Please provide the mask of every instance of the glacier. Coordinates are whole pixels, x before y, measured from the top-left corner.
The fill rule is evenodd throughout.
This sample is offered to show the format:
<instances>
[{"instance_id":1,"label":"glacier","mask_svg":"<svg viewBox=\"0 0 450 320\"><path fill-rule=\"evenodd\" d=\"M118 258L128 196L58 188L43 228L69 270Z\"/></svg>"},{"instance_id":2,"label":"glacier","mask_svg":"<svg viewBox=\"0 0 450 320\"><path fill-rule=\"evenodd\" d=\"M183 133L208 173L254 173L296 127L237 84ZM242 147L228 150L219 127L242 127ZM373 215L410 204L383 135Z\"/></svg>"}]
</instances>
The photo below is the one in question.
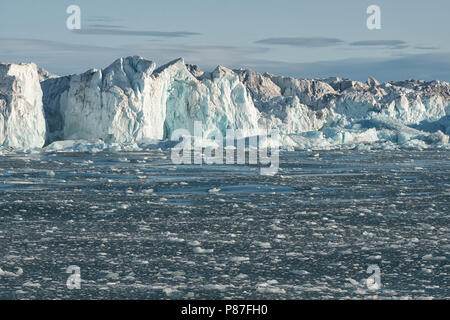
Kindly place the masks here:
<instances>
[{"instance_id":1,"label":"glacier","mask_svg":"<svg viewBox=\"0 0 450 320\"><path fill-rule=\"evenodd\" d=\"M184 129L193 134L194 123L201 120L206 137L218 130L224 135L228 129L238 129L247 137L266 133L273 129L279 129L282 147L287 149L390 148L422 148L435 147L449 149L450 121L450 84L443 81L404 80L381 83L371 77L365 82L335 77L320 79L299 79L240 69L233 70L220 66L211 72L202 72L198 66L187 64L181 58L159 67L154 62L138 56L119 58L105 69L92 69L82 74L56 76L32 64L0 64L0 146L19 148L44 148L49 151L64 150L131 150L153 147L167 147L172 144L160 142L169 140L175 130Z\"/></svg>"},{"instance_id":2,"label":"glacier","mask_svg":"<svg viewBox=\"0 0 450 320\"><path fill-rule=\"evenodd\" d=\"M208 130L221 130L224 134L227 129L242 129L245 135L257 134L259 114L243 83L239 82L239 77L230 70L220 67L207 76L195 77L183 60L179 59L157 69L155 63L139 57L119 58L110 66L102 70L93 69L83 74L49 79L43 82L45 112L49 121L49 142L56 140L101 139L107 142L129 143L157 139L167 139L175 129L186 129L193 133L194 121L201 121Z\"/></svg>"},{"instance_id":3,"label":"glacier","mask_svg":"<svg viewBox=\"0 0 450 320\"><path fill-rule=\"evenodd\" d=\"M43 94L40 84L40 79L37 66L33 63L19 64L10 64L0 63L0 147L19 148L23 149L32 148L38 148L43 146L46 138L46 122L44 116L44 112L42 98Z\"/></svg>"}]
</instances>

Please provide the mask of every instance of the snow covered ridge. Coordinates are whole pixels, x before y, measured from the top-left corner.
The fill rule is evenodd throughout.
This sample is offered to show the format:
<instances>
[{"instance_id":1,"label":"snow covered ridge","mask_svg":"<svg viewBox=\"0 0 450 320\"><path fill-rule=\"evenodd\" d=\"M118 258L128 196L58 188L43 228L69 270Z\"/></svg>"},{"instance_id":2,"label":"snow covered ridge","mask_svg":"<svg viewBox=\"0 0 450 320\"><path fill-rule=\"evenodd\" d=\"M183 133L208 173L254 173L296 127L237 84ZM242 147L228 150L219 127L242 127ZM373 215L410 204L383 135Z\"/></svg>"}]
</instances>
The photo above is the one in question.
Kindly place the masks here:
<instances>
[{"instance_id":1,"label":"snow covered ridge","mask_svg":"<svg viewBox=\"0 0 450 320\"><path fill-rule=\"evenodd\" d=\"M168 139L176 129L185 129L192 133L196 121L202 121L206 133L219 130L225 135L227 129L241 130L247 136L265 133L275 128L280 130L282 146L286 148L317 149L389 147L423 148L440 146L447 149L450 132L450 83L435 81L428 82L416 80L381 83L372 78L365 83L339 78L315 79L310 80L262 74L249 70L232 70L219 66L212 72L203 72L196 66L185 64L181 58L158 68L154 62L136 56L118 59L105 69L92 69L82 74L57 77L31 64L0 64L0 146L20 148L35 148L54 143L47 150L69 150L87 141L101 150L120 147L125 150L160 144L154 142Z\"/></svg>"}]
</instances>

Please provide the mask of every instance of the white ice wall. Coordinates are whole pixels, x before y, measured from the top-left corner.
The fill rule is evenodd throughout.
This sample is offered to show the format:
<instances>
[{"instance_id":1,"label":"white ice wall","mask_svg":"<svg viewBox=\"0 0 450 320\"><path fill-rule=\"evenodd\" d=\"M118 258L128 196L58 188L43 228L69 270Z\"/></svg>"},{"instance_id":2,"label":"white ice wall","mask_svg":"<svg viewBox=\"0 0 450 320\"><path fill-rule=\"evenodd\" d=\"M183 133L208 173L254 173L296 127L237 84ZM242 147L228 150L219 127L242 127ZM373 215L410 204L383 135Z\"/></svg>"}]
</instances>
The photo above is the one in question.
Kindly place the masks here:
<instances>
[{"instance_id":1,"label":"white ice wall","mask_svg":"<svg viewBox=\"0 0 450 320\"><path fill-rule=\"evenodd\" d=\"M207 133L219 129L224 135L227 129L240 129L246 137L275 128L282 134L282 144L304 148L337 146L344 144L370 143L387 141L397 144L406 144L417 139L425 143L447 143L450 130L450 85L445 82L434 81L428 82L415 80L379 83L373 78L364 83L340 78L314 79L298 79L258 73L248 70L232 70L219 66L212 72L203 72L196 66L187 65L180 58L158 68L152 61L136 56L119 59L103 70L92 69L82 74L61 77L49 76L43 77L34 64L0 64L0 146L9 146L21 148L41 147L46 137L48 143L59 140L93 140L100 139L106 142L133 143L156 139L168 139L176 129L185 129L193 133L195 121L201 121ZM42 99L45 113L45 121L42 111ZM43 81L39 84L39 75Z\"/></svg>"},{"instance_id":2,"label":"white ice wall","mask_svg":"<svg viewBox=\"0 0 450 320\"><path fill-rule=\"evenodd\" d=\"M38 148L44 146L46 131L46 123L44 117L42 98L42 92L39 80L39 76L37 68L35 64L32 63L28 64L0 64L0 146L6 147L23 148Z\"/></svg>"}]
</instances>

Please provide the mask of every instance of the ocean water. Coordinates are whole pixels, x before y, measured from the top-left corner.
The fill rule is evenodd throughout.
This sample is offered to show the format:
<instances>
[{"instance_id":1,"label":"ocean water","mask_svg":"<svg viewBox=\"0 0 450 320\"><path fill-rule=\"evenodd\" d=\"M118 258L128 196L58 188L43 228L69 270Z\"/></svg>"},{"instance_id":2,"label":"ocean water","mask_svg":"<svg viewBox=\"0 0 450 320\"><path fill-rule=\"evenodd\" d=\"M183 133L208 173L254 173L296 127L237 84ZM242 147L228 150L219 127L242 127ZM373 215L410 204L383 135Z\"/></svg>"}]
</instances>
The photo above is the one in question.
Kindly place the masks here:
<instances>
[{"instance_id":1,"label":"ocean water","mask_svg":"<svg viewBox=\"0 0 450 320\"><path fill-rule=\"evenodd\" d=\"M7 299L349 299L405 299L450 298L449 285L450 152L439 150L415 151L347 151L281 152L279 173L272 177L260 176L258 166L228 165L172 165L169 152L160 151L128 153L65 153L11 154L0 157L0 299ZM380 288L371 291L366 284L368 266L379 268ZM79 266L81 282L79 289L68 289L68 266Z\"/></svg>"}]
</instances>

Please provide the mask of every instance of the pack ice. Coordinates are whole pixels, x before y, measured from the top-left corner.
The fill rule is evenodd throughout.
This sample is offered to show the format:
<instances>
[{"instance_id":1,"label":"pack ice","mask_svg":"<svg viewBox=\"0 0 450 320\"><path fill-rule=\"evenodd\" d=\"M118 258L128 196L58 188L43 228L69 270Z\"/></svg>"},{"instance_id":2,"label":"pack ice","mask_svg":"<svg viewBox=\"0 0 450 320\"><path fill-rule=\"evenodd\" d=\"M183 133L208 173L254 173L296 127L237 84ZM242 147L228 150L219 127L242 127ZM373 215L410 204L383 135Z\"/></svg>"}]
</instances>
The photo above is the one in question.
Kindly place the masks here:
<instances>
[{"instance_id":1,"label":"pack ice","mask_svg":"<svg viewBox=\"0 0 450 320\"><path fill-rule=\"evenodd\" d=\"M42 135L47 125L46 143L51 145L47 150L67 149L84 144L104 149L112 145L144 145L149 141L169 139L175 129L186 129L192 133L195 121L202 121L206 134L218 129L224 135L227 129L240 129L246 137L275 129L280 129L282 146L288 148L311 149L326 149L344 147L401 147L424 148L431 146L448 146L450 130L450 86L447 82L412 80L380 83L371 77L364 83L341 78L311 79L300 79L259 73L249 70L231 70L221 66L210 72L203 72L197 66L185 64L180 58L158 68L154 62L136 56L119 59L103 70L92 69L82 74L56 77L43 70L15 75L23 91L27 92L23 99L29 102L39 114L41 93L34 79L41 79L46 124L39 121L39 115L34 113L15 125L17 132L12 133L3 130L3 140L21 142L14 144L7 142L2 144L23 147L42 146ZM8 89L2 84L3 95L18 96L19 89ZM17 116L3 116L4 121L17 120ZM9 65L9 68L25 68L25 66ZM2 98L3 106L12 99Z\"/></svg>"},{"instance_id":2,"label":"pack ice","mask_svg":"<svg viewBox=\"0 0 450 320\"><path fill-rule=\"evenodd\" d=\"M30 148L39 148L44 145L46 134L46 124L44 116L42 100L42 92L39 80L40 78L36 64L31 63L29 64L8 64L0 63L0 146L25 149Z\"/></svg>"}]
</instances>

